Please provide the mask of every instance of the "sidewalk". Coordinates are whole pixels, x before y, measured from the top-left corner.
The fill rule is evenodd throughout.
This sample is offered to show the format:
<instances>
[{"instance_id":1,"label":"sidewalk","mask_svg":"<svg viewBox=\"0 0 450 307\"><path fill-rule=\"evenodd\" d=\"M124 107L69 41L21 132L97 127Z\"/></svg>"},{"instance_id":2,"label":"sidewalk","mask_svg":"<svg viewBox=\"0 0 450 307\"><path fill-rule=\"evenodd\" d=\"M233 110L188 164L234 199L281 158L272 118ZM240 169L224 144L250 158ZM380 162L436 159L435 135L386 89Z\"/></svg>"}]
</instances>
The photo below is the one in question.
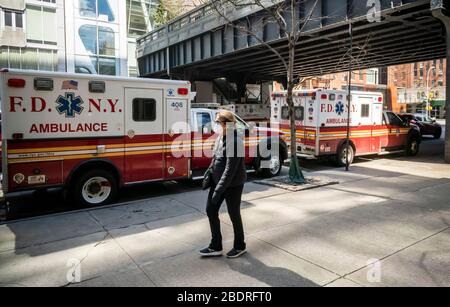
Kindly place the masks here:
<instances>
[{"instance_id":1,"label":"sidewalk","mask_svg":"<svg viewBox=\"0 0 450 307\"><path fill-rule=\"evenodd\" d=\"M375 160L354 165L349 174L340 169L331 169L310 174L324 176L339 180L341 184L307 191L291 192L254 183L246 184L242 214L246 230L249 253L239 259L200 259L195 252L209 242L209 225L204 212L205 192L199 191L171 195L121 206L33 219L0 226L0 286L64 286L68 284L66 275L74 262L79 261L82 282L70 286L450 286L450 165L442 164L439 159L422 161L420 157L413 160L400 157ZM222 214L225 249L231 248L232 230L228 215ZM374 271L371 265L376 259L380 260L380 283L369 282L367 276Z\"/></svg>"}]
</instances>

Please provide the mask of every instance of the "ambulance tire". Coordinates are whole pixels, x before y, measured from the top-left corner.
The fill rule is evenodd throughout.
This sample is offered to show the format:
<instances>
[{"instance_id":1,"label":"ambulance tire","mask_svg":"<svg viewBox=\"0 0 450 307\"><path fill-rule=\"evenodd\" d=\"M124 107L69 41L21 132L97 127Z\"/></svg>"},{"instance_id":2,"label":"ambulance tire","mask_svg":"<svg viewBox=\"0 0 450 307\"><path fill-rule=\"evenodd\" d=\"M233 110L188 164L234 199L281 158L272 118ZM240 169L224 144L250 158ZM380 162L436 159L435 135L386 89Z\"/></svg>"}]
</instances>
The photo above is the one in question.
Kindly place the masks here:
<instances>
[{"instance_id":1,"label":"ambulance tire","mask_svg":"<svg viewBox=\"0 0 450 307\"><path fill-rule=\"evenodd\" d=\"M75 187L72 194L79 204L85 207L100 207L108 204L117 197L118 187L117 180L109 171L101 169L96 169L81 174L80 178L76 182Z\"/></svg>"},{"instance_id":2,"label":"ambulance tire","mask_svg":"<svg viewBox=\"0 0 450 307\"><path fill-rule=\"evenodd\" d=\"M420 140L416 137L411 137L408 141L406 151L407 156L412 156L410 157L416 156L418 155L420 147Z\"/></svg>"},{"instance_id":3,"label":"ambulance tire","mask_svg":"<svg viewBox=\"0 0 450 307\"><path fill-rule=\"evenodd\" d=\"M346 145L345 143L341 145L336 156L336 162L339 167L343 167L346 166ZM350 166L353 162L355 157L355 151L352 145L351 144L347 147L349 147L349 159L348 161Z\"/></svg>"},{"instance_id":4,"label":"ambulance tire","mask_svg":"<svg viewBox=\"0 0 450 307\"><path fill-rule=\"evenodd\" d=\"M273 144L269 143L270 144L260 144L260 146L264 146L269 150L271 150L272 146L276 146L279 150L277 154L272 156L266 157L261 157L260 150L258 148L258 157L254 161L254 168L257 175L266 178L272 178L276 177L280 175L283 168L284 161L287 159L287 151L285 143L274 142ZM267 164L263 166L270 166L262 168L262 163Z\"/></svg>"}]
</instances>

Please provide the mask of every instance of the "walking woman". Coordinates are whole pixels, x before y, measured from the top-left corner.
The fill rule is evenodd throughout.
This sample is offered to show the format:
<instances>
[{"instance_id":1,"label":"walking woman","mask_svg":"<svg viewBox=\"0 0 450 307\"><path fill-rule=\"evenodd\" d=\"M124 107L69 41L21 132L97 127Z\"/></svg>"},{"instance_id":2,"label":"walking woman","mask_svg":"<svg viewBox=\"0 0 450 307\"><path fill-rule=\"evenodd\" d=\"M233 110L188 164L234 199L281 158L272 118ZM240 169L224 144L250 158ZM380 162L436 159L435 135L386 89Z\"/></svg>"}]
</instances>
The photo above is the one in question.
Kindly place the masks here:
<instances>
[{"instance_id":1,"label":"walking woman","mask_svg":"<svg viewBox=\"0 0 450 307\"><path fill-rule=\"evenodd\" d=\"M227 255L228 258L238 258L246 252L246 246L242 221L240 212L242 192L247 178L244 154L244 143L242 137L238 135L236 128L236 119L232 112L226 111L221 111L217 116L216 123L220 125L222 131L216 142L214 150L214 158L210 169L211 185L207 201L207 205L206 209L209 220L212 236L211 244L206 248L200 251L199 254L204 257L209 257L222 256L223 252L222 239L219 216L219 211L224 199L226 202L229 215L233 225L234 233L234 247Z\"/></svg>"}]
</instances>

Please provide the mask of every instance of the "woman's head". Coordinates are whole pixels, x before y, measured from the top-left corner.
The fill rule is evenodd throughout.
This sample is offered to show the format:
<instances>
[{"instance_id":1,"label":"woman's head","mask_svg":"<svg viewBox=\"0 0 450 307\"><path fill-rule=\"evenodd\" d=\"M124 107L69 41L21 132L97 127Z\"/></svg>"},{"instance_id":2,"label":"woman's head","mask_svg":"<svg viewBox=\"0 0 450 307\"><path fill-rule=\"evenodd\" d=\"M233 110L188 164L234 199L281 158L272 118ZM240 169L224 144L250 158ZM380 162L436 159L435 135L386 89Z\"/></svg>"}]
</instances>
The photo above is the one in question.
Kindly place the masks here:
<instances>
[{"instance_id":1,"label":"woman's head","mask_svg":"<svg viewBox=\"0 0 450 307\"><path fill-rule=\"evenodd\" d=\"M237 121L235 115L231 112L226 110L222 110L217 114L216 121L221 127L224 134L225 134L227 130L227 126L231 125L233 128Z\"/></svg>"}]
</instances>

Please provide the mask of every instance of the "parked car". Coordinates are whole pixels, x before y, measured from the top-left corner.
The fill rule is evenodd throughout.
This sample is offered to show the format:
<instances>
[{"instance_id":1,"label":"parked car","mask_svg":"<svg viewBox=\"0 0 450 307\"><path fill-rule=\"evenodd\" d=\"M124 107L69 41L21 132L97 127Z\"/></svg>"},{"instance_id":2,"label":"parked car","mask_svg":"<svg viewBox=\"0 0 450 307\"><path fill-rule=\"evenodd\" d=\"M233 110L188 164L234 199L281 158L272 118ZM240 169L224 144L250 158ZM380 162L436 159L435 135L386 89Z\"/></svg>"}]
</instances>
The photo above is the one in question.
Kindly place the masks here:
<instances>
[{"instance_id":1,"label":"parked car","mask_svg":"<svg viewBox=\"0 0 450 307\"><path fill-rule=\"evenodd\" d=\"M404 121L408 123L417 125L419 128L422 136L426 135L430 135L437 139L441 138L442 132L442 127L433 119L427 116L426 114L419 113L417 114L398 114Z\"/></svg>"}]
</instances>

